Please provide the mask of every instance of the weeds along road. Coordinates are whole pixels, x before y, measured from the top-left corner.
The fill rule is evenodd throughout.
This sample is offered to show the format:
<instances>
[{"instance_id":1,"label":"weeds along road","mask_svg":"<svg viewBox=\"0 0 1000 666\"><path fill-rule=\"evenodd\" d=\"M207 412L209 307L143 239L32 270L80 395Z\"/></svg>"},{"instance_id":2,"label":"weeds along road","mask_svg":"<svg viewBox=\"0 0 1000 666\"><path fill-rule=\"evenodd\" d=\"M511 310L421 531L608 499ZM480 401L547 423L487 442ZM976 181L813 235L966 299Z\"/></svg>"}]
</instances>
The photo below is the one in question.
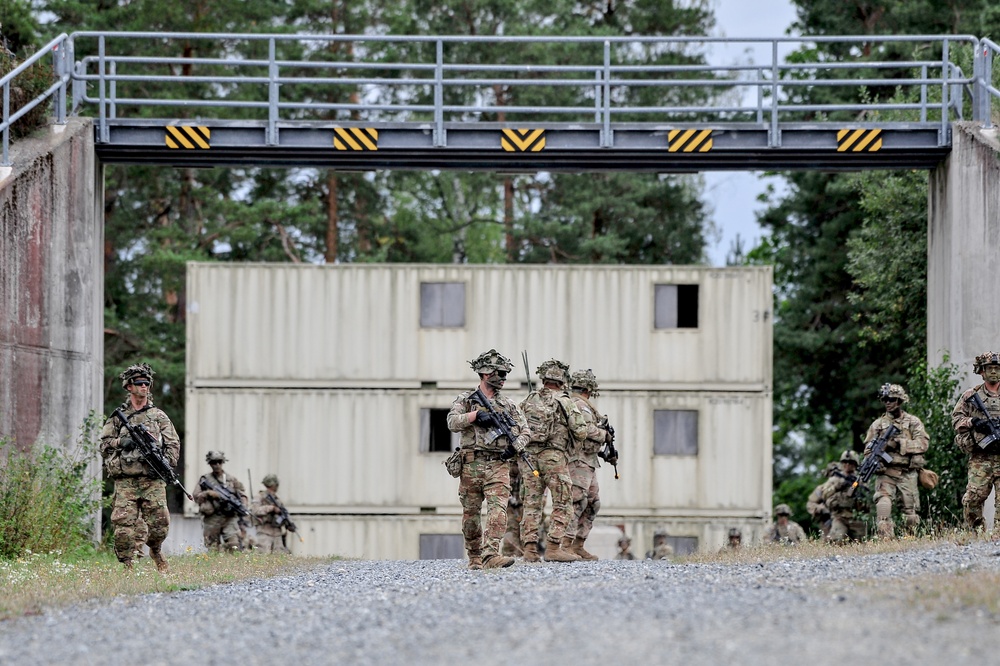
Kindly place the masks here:
<instances>
[{"instance_id":1,"label":"weeds along road","mask_svg":"<svg viewBox=\"0 0 1000 666\"><path fill-rule=\"evenodd\" d=\"M927 549L873 555L796 559L794 549L784 558L749 564L604 561L566 564L517 565L501 571L466 571L458 561L343 561L291 576L214 586L200 590L95 601L0 623L0 664L457 664L461 663L658 664L912 664L917 663L994 664L1000 651L999 619L981 606L964 606L956 598L1000 576L1000 545L981 541L966 545L940 544ZM983 592L997 598L996 586Z\"/></svg>"}]
</instances>

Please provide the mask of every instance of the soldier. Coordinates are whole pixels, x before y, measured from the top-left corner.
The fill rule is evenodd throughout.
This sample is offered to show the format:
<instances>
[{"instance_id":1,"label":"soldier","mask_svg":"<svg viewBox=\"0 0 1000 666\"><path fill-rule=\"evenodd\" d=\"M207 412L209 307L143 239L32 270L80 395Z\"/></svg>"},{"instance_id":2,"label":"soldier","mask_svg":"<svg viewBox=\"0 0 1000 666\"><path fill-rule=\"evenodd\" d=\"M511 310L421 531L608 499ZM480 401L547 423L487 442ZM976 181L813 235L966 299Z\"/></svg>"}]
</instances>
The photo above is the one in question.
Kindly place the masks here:
<instances>
[{"instance_id":1,"label":"soldier","mask_svg":"<svg viewBox=\"0 0 1000 666\"><path fill-rule=\"evenodd\" d=\"M523 548L520 538L520 524L522 517L521 482L519 466L516 459L510 461L510 473L511 490L507 508L507 525L503 540L502 551L503 555L519 557L523 555Z\"/></svg>"},{"instance_id":2,"label":"soldier","mask_svg":"<svg viewBox=\"0 0 1000 666\"><path fill-rule=\"evenodd\" d=\"M586 439L569 454L569 469L572 486L572 497L574 514L566 530L566 538L573 538L571 551L584 560L598 560L597 556L585 550L584 544L593 526L594 519L600 508L599 486L596 476L596 468L600 467L598 453L609 438L606 418L599 413L590 399L599 395L597 379L590 369L573 373L571 378L572 398L583 416L587 431Z\"/></svg>"},{"instance_id":3,"label":"soldier","mask_svg":"<svg viewBox=\"0 0 1000 666\"><path fill-rule=\"evenodd\" d=\"M257 532L256 547L266 553L291 553L285 544L284 527L280 520L286 513L285 507L277 495L279 484L278 476L269 473L261 480L265 490L259 491L251 506L251 512L257 522Z\"/></svg>"},{"instance_id":4,"label":"soldier","mask_svg":"<svg viewBox=\"0 0 1000 666\"><path fill-rule=\"evenodd\" d=\"M854 450L845 450L840 458L840 470L829 479L821 488L824 503L829 509L831 516L831 527L824 539L831 543L840 543L846 539L859 540L865 536L865 526L863 521L855 519L854 512L860 501L860 486L855 487L854 483L857 479L856 474L859 464L859 455Z\"/></svg>"},{"instance_id":5,"label":"soldier","mask_svg":"<svg viewBox=\"0 0 1000 666\"><path fill-rule=\"evenodd\" d=\"M818 524L824 537L829 533L832 524L830 512L822 497L822 493L826 480L815 488L807 499L806 510L814 520ZM825 479L831 478L840 468L838 462L829 462L822 473Z\"/></svg>"},{"instance_id":6,"label":"soldier","mask_svg":"<svg viewBox=\"0 0 1000 666\"><path fill-rule=\"evenodd\" d=\"M742 531L735 527L729 529L728 534L728 538L726 546L724 548L728 550L739 550L742 546Z\"/></svg>"},{"instance_id":7,"label":"soldier","mask_svg":"<svg viewBox=\"0 0 1000 666\"><path fill-rule=\"evenodd\" d=\"M116 556L126 569L132 569L135 551L141 548L140 539L148 545L151 558L159 572L167 574L169 567L160 549L169 529L169 513L166 497L166 485L148 465L122 423L113 417L107 421L102 429L100 449L107 475L113 481L115 486L111 517L114 534L114 545ZM119 377L123 388L128 392L128 399L120 407L130 424L144 428L158 441L164 456L171 466L176 466L180 454L179 438L170 420L164 412L154 406L150 398L153 372L149 364L130 365Z\"/></svg>"},{"instance_id":8,"label":"soldier","mask_svg":"<svg viewBox=\"0 0 1000 666\"><path fill-rule=\"evenodd\" d=\"M617 543L619 551L616 555L615 560L635 560L635 555L630 550L631 538L624 534L618 539Z\"/></svg>"},{"instance_id":9,"label":"soldier","mask_svg":"<svg viewBox=\"0 0 1000 666\"><path fill-rule=\"evenodd\" d=\"M656 560L665 560L672 556L674 552L673 548L667 542L668 535L665 529L659 529L654 532L653 541L653 548L645 554L645 559Z\"/></svg>"},{"instance_id":10,"label":"soldier","mask_svg":"<svg viewBox=\"0 0 1000 666\"><path fill-rule=\"evenodd\" d=\"M873 442L880 437L890 426L895 425L900 432L888 442L885 452L891 456L891 462L880 464L876 474L876 486L873 498L876 510L876 525L879 538L893 538L895 534L892 518L892 507L897 491L901 499L903 517L909 530L919 525L920 517L916 514L920 509L918 474L925 462L924 454L929 447L929 438L920 419L902 410L902 405L909 401L903 386L885 383L879 388L879 398L885 404L886 412L871 424L865 437L865 456L869 454Z\"/></svg>"},{"instance_id":11,"label":"soldier","mask_svg":"<svg viewBox=\"0 0 1000 666\"><path fill-rule=\"evenodd\" d=\"M790 520L791 510L787 504L779 504L775 509L776 520L770 527L765 536L765 541L775 542L784 545L796 545L807 538L804 531L797 522Z\"/></svg>"},{"instance_id":12,"label":"soldier","mask_svg":"<svg viewBox=\"0 0 1000 666\"><path fill-rule=\"evenodd\" d=\"M538 366L537 372L542 381L542 388L532 391L520 405L527 423L531 439L526 447L540 474L535 477L525 463L521 461L521 474L524 491L521 536L526 563L539 561L539 529L546 488L551 492L553 505L545 548L546 561L568 562L577 561L581 558L571 550L572 540L566 534L569 523L573 520L572 487L568 466L568 457L577 443L587 439L587 428L583 416L565 389L569 376L569 367L558 360L552 359Z\"/></svg>"},{"instance_id":13,"label":"soldier","mask_svg":"<svg viewBox=\"0 0 1000 666\"><path fill-rule=\"evenodd\" d=\"M206 461L211 467L211 473L200 476L198 487L193 495L203 519L203 536L206 548L217 552L222 544L228 552L238 552L241 548L239 522L240 514L246 511L247 501L245 487L236 477L227 475L222 466L227 460L223 452L209 451L206 455ZM222 493L214 489L219 487L229 491L230 496L237 500L242 510L225 501Z\"/></svg>"},{"instance_id":14,"label":"soldier","mask_svg":"<svg viewBox=\"0 0 1000 666\"><path fill-rule=\"evenodd\" d=\"M484 394L497 413L507 415L512 423L511 433L516 439L512 443L500 436L493 416L481 406L475 405L471 399L476 389L461 393L454 401L447 417L448 430L461 433L459 454L462 462L460 477L459 498L463 508L463 533L470 569L510 567L515 561L512 557L501 554L500 545L507 523L506 512L511 490L510 481L510 465L505 453L508 447L519 453L523 451L527 442L527 425L522 414L514 403L501 394L505 380L512 367L510 361L492 348L469 363L480 379L478 390ZM481 522L481 510L484 500L488 506L485 533Z\"/></svg>"},{"instance_id":15,"label":"soldier","mask_svg":"<svg viewBox=\"0 0 1000 666\"><path fill-rule=\"evenodd\" d=\"M1000 354L988 351L975 357L973 370L983 378L983 382L964 392L955 406L952 415L952 423L956 433L955 442L961 451L969 455L967 488L962 500L965 522L969 528L974 530L985 529L983 506L992 488L996 489L995 502L996 508L993 531L994 537L1000 534L1000 442L993 441L984 448L978 444L992 433L990 420L1000 416ZM983 411L973 403L976 395L987 411Z\"/></svg>"}]
</instances>

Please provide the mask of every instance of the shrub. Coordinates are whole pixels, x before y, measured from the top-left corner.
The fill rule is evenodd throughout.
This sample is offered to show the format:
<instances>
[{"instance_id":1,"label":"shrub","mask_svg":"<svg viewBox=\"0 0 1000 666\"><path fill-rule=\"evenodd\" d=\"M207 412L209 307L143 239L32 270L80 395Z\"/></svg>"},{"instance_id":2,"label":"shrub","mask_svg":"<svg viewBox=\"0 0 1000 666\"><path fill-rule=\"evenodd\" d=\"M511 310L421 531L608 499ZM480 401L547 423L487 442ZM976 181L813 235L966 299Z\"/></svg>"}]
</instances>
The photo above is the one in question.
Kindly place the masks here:
<instances>
[{"instance_id":1,"label":"shrub","mask_svg":"<svg viewBox=\"0 0 1000 666\"><path fill-rule=\"evenodd\" d=\"M69 553L93 548L95 517L101 503L99 474L95 475L90 466L97 460L97 438L99 417L92 412L83 425L77 442L64 448L41 445L27 452L18 449L12 440L0 439L0 559L12 559L29 552L59 551Z\"/></svg>"},{"instance_id":2,"label":"shrub","mask_svg":"<svg viewBox=\"0 0 1000 666\"><path fill-rule=\"evenodd\" d=\"M13 114L45 91L54 82L54 74L50 63L43 61L34 64L14 78L10 87L10 113ZM39 104L17 121L10 128L10 134L13 139L24 137L47 124L49 111L53 107L50 100ZM23 60L0 53L0 79L22 64Z\"/></svg>"}]
</instances>

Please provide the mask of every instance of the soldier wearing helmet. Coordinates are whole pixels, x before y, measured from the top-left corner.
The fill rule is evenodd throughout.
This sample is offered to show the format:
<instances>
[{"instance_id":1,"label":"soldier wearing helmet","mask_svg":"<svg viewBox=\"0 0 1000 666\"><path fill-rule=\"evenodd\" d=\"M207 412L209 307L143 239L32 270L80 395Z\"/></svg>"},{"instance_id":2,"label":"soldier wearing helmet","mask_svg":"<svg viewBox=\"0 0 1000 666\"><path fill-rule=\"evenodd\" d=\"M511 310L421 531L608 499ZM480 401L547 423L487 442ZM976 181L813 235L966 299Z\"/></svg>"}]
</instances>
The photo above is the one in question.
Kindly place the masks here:
<instances>
[{"instance_id":1,"label":"soldier wearing helmet","mask_svg":"<svg viewBox=\"0 0 1000 666\"><path fill-rule=\"evenodd\" d=\"M193 494L194 501L198 504L203 523L203 537L206 548L212 551L223 549L230 552L236 552L242 549L240 524L240 510L224 500L224 493L235 500L244 508L242 514L246 515L247 498L245 488L239 479L225 472L223 465L228 460L222 451L210 450L205 457L206 461L210 466L211 472L200 477L197 489Z\"/></svg>"},{"instance_id":2,"label":"soldier wearing helmet","mask_svg":"<svg viewBox=\"0 0 1000 666\"><path fill-rule=\"evenodd\" d=\"M654 560L668 560L674 553L673 547L667 541L669 535L666 530L661 528L654 531L652 545L652 549L646 552L645 559Z\"/></svg>"},{"instance_id":3,"label":"soldier wearing helmet","mask_svg":"<svg viewBox=\"0 0 1000 666\"><path fill-rule=\"evenodd\" d=\"M523 415L515 403L500 393L512 366L511 362L493 348L470 361L470 365L479 377L478 390L485 395L494 410L508 420L514 441L509 443L504 436L500 436L493 416L471 401L476 389L463 392L455 398L447 417L449 431L460 433L460 447L457 454L461 463L459 497L463 510L462 530L470 569L509 567L515 559L501 553L501 542L507 526L507 509L511 492L510 464L504 453L509 445L517 452L524 451L528 438L528 427ZM485 500L487 507L485 531L481 517L482 505Z\"/></svg>"},{"instance_id":4,"label":"soldier wearing helmet","mask_svg":"<svg viewBox=\"0 0 1000 666\"><path fill-rule=\"evenodd\" d=\"M635 560L635 555L630 551L631 541L630 537L623 533L621 537L617 540L618 552L615 558L617 560Z\"/></svg>"},{"instance_id":5,"label":"soldier wearing helmet","mask_svg":"<svg viewBox=\"0 0 1000 666\"><path fill-rule=\"evenodd\" d=\"M831 527L825 537L828 542L839 543L847 539L859 540L865 536L865 525L863 521L855 519L855 511L864 509L860 486L855 487L856 474L859 464L859 456L855 451L848 449L843 452L840 458L840 469L821 488L823 500L831 514Z\"/></svg>"},{"instance_id":6,"label":"soldier wearing helmet","mask_svg":"<svg viewBox=\"0 0 1000 666\"><path fill-rule=\"evenodd\" d=\"M288 526L284 519L287 515L287 510L277 493L279 485L278 477L274 474L267 474L261 482L265 489L258 492L251 505L251 513L254 517L257 527L256 548L266 553L289 553L285 540L285 531L295 531L292 526Z\"/></svg>"},{"instance_id":7,"label":"soldier wearing helmet","mask_svg":"<svg viewBox=\"0 0 1000 666\"><path fill-rule=\"evenodd\" d=\"M598 384L593 372L588 369L574 372L570 380L573 401L583 416L587 431L586 438L570 453L568 465L572 486L573 515L566 530L566 537L572 539L570 550L584 560L597 560L598 558L583 547L592 529L594 520L600 508L599 486L596 476L596 469L600 466L598 454L610 437L607 429L608 419L597 410L591 399L598 394Z\"/></svg>"},{"instance_id":8,"label":"soldier wearing helmet","mask_svg":"<svg viewBox=\"0 0 1000 666\"><path fill-rule=\"evenodd\" d=\"M953 409L952 422L956 435L955 442L962 452L969 455L967 487L962 501L966 525L973 530L985 529L983 507L991 490L996 489L996 509L992 534L1000 534L1000 442L993 438L994 433L1000 431L1000 353L988 351L975 357L973 371L982 376L983 382L965 391ZM975 404L977 395L981 407Z\"/></svg>"},{"instance_id":9,"label":"soldier wearing helmet","mask_svg":"<svg viewBox=\"0 0 1000 666\"><path fill-rule=\"evenodd\" d=\"M796 522L791 520L791 508L786 504L780 504L775 507L775 521L770 527L765 535L765 541L768 542L778 543L782 545L796 545L800 542L806 540L806 534L800 525Z\"/></svg>"},{"instance_id":10,"label":"soldier wearing helmet","mask_svg":"<svg viewBox=\"0 0 1000 666\"><path fill-rule=\"evenodd\" d=\"M166 496L166 485L145 462L145 458L129 436L124 424L113 417L105 423L101 433L100 449L107 476L114 481L115 491L111 516L116 556L126 569L132 569L134 554L143 540L148 545L151 559L162 574L170 568L160 550L169 530L169 514ZM153 404L151 397L153 370L147 363L141 363L127 367L119 376L122 388L128 393L128 398L119 408L130 424L144 429L153 436L170 466L176 466L180 451L178 435L168 416Z\"/></svg>"},{"instance_id":11,"label":"soldier wearing helmet","mask_svg":"<svg viewBox=\"0 0 1000 666\"><path fill-rule=\"evenodd\" d=\"M735 527L729 528L727 543L723 550L740 550L742 546L742 533L740 529Z\"/></svg>"},{"instance_id":12,"label":"soldier wearing helmet","mask_svg":"<svg viewBox=\"0 0 1000 666\"><path fill-rule=\"evenodd\" d=\"M841 469L839 462L829 462L822 472L823 481L815 487L807 499L806 508L807 512L819 526L824 537L828 534L832 524L830 511L824 501L822 493L824 485L828 479Z\"/></svg>"},{"instance_id":13,"label":"soldier wearing helmet","mask_svg":"<svg viewBox=\"0 0 1000 666\"><path fill-rule=\"evenodd\" d=\"M908 402L908 397L903 387L897 384L884 383L878 390L878 397L885 407L885 413L873 421L866 433L864 455L868 455L875 440L881 437L894 424L899 433L889 440L885 452L891 457L891 461L880 464L876 476L873 500L875 504L877 529L879 538L893 538L895 533L892 517L892 509L898 495L902 515L908 530L913 530L920 522L919 472L925 465L925 454L929 446L929 437L922 422L918 417L903 410L902 406Z\"/></svg>"},{"instance_id":14,"label":"soldier wearing helmet","mask_svg":"<svg viewBox=\"0 0 1000 666\"><path fill-rule=\"evenodd\" d=\"M539 476L534 476L523 462L519 462L523 487L523 513L521 532L525 562L539 561L539 532L546 487L551 493L553 505L545 549L546 561L570 562L579 560L580 556L571 551L573 538L566 535L570 522L575 519L572 501L572 484L568 466L569 456L587 437L587 427L582 413L566 391L566 385L569 379L569 366L555 359L551 359L538 366L537 372L542 381L542 387L530 393L520 406L528 425L529 439L527 450L538 468Z\"/></svg>"}]
</instances>

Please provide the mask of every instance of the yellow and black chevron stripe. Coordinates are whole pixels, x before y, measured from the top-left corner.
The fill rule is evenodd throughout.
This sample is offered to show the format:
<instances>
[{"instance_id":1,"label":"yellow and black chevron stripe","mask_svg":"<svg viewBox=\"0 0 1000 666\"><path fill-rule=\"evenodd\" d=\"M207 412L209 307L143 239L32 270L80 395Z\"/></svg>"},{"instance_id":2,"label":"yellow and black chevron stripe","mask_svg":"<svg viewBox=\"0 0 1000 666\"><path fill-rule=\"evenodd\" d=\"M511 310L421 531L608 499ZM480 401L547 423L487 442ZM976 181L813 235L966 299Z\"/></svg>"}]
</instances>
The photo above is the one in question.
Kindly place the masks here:
<instances>
[{"instance_id":1,"label":"yellow and black chevron stripe","mask_svg":"<svg viewBox=\"0 0 1000 666\"><path fill-rule=\"evenodd\" d=\"M545 129L523 129L519 130L511 129L502 129L501 146L504 151L509 152L538 152L543 150L546 146Z\"/></svg>"},{"instance_id":2,"label":"yellow and black chevron stripe","mask_svg":"<svg viewBox=\"0 0 1000 666\"><path fill-rule=\"evenodd\" d=\"M334 129L334 135L333 144L335 149L341 151L378 151L378 131L373 128L359 128L355 127L347 128L338 127Z\"/></svg>"},{"instance_id":3,"label":"yellow and black chevron stripe","mask_svg":"<svg viewBox=\"0 0 1000 666\"><path fill-rule=\"evenodd\" d=\"M838 131L837 136L838 152L874 152L879 150L882 146L881 129L843 129Z\"/></svg>"},{"instance_id":4,"label":"yellow and black chevron stripe","mask_svg":"<svg viewBox=\"0 0 1000 666\"><path fill-rule=\"evenodd\" d=\"M165 146L171 149L210 149L210 128L202 126L188 126L168 125L165 129Z\"/></svg>"},{"instance_id":5,"label":"yellow and black chevron stripe","mask_svg":"<svg viewBox=\"0 0 1000 666\"><path fill-rule=\"evenodd\" d=\"M672 153L677 152L682 152L686 153L695 152L708 152L713 148L712 129L691 129L683 130L679 129L669 130L667 137L668 141L668 151Z\"/></svg>"}]
</instances>

